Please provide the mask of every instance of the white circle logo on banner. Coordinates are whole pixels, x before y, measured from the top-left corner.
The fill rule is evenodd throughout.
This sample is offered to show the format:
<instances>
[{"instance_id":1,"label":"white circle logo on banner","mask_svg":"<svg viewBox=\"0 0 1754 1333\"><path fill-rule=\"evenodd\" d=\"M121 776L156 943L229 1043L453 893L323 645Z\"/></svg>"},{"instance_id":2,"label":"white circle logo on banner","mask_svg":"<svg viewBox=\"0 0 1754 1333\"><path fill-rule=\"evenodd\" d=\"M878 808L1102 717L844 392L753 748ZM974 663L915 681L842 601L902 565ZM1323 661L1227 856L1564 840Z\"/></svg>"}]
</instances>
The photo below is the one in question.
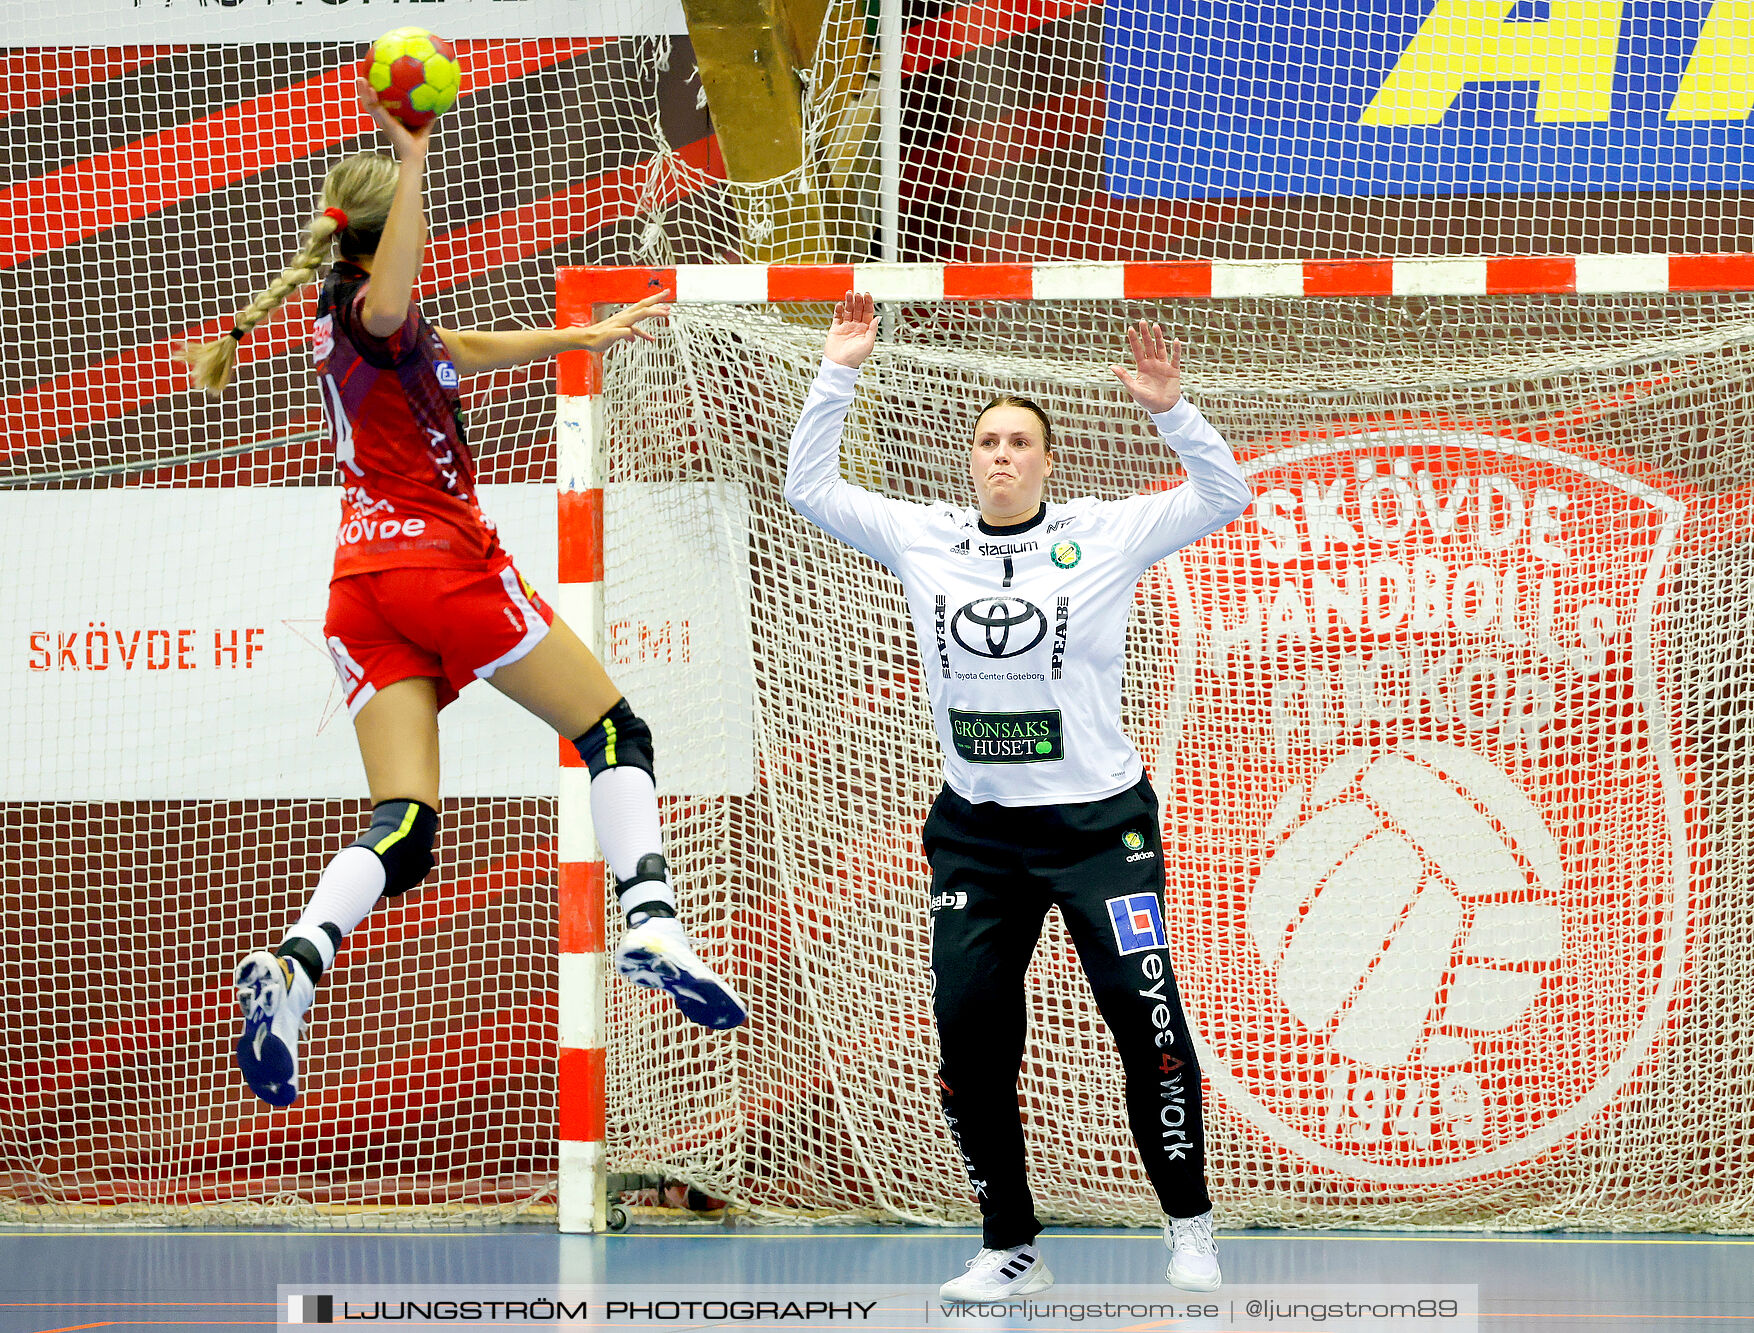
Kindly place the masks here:
<instances>
[{"instance_id":1,"label":"white circle logo on banner","mask_svg":"<svg viewBox=\"0 0 1754 1333\"><path fill-rule=\"evenodd\" d=\"M1562 881L1558 847L1535 807L1504 775L1474 754L1453 746L1430 744L1372 760L1368 751L1350 750L1316 778L1309 819L1280 844L1256 881L1246 918L1252 941L1276 974L1281 1000L1297 1018L1315 1030L1334 1024L1329 1049L1346 1060L1374 1069L1402 1065L1419 1050L1438 1067L1461 1063L1473 1053L1466 1031L1502 1029L1526 1014L1542 981L1541 968L1559 957L1562 932L1556 893ZM1293 817L1305 794L1296 786L1280 800L1281 815Z\"/></svg>"}]
</instances>

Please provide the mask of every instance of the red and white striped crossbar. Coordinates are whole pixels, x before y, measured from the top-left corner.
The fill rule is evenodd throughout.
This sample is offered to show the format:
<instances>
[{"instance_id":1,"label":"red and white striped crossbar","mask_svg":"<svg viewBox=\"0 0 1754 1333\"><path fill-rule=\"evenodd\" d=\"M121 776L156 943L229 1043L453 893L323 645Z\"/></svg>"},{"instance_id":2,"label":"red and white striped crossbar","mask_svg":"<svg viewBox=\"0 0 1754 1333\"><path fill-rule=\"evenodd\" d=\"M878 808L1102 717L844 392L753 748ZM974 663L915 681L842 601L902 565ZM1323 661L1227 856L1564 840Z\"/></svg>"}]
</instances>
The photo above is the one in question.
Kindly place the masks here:
<instances>
[{"instance_id":1,"label":"red and white striped crossbar","mask_svg":"<svg viewBox=\"0 0 1754 1333\"><path fill-rule=\"evenodd\" d=\"M593 302L628 302L660 290L671 290L679 302L799 302L835 300L850 289L868 291L880 300L935 301L978 300L1065 300L1448 295L1623 294L1754 290L1754 254L1530 256L1412 259L1326 259L1136 263L761 265L681 265L672 267L566 268L559 275L562 305L587 293Z\"/></svg>"},{"instance_id":2,"label":"red and white striped crossbar","mask_svg":"<svg viewBox=\"0 0 1754 1333\"><path fill-rule=\"evenodd\" d=\"M835 300L853 288L884 301L1030 300L1652 293L1754 290L1754 254L1402 259L1313 259L1280 261L1127 263L782 265L686 265L670 267L564 268L558 272L558 320L561 326L590 323L597 304L622 304L668 289L678 302L801 302ZM588 775L565 740L561 741L559 795L559 1218L562 1232L602 1230L606 1216L605 877L591 822ZM559 530L557 609L599 656L603 657L603 433L599 367L591 353L570 353L560 357L557 431Z\"/></svg>"}]
</instances>

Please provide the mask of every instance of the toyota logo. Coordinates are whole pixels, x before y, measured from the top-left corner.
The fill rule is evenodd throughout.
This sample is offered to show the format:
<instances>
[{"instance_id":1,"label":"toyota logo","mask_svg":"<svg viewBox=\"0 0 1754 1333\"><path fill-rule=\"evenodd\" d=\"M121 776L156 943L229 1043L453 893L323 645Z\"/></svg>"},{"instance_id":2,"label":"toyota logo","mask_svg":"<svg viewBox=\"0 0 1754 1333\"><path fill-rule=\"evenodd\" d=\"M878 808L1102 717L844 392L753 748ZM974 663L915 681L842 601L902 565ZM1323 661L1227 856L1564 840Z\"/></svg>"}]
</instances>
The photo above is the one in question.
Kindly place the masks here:
<instances>
[{"instance_id":1,"label":"toyota logo","mask_svg":"<svg viewBox=\"0 0 1754 1333\"><path fill-rule=\"evenodd\" d=\"M1047 620L1042 611L1023 598L982 598L966 604L956 612L950 627L955 641L968 652L977 656L998 659L1013 657L1026 653L1042 641L1047 632ZM965 626L978 628L978 635L971 630L965 638Z\"/></svg>"}]
</instances>

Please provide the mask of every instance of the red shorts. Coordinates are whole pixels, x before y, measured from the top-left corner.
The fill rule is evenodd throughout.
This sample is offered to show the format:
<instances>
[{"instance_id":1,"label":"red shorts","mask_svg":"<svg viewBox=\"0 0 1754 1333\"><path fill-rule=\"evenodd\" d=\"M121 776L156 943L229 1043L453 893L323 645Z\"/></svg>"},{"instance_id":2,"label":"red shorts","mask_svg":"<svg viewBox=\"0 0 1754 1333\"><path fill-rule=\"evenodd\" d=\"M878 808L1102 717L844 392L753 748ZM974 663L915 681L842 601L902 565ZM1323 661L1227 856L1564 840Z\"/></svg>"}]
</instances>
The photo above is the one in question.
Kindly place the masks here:
<instances>
[{"instance_id":1,"label":"red shorts","mask_svg":"<svg viewBox=\"0 0 1754 1333\"><path fill-rule=\"evenodd\" d=\"M555 613L510 564L494 573L426 568L393 569L332 580L324 631L327 645L341 681L350 715L355 715L378 690L405 678L436 677L439 708L447 706L472 679L489 679L497 669L521 659L545 637Z\"/></svg>"}]
</instances>

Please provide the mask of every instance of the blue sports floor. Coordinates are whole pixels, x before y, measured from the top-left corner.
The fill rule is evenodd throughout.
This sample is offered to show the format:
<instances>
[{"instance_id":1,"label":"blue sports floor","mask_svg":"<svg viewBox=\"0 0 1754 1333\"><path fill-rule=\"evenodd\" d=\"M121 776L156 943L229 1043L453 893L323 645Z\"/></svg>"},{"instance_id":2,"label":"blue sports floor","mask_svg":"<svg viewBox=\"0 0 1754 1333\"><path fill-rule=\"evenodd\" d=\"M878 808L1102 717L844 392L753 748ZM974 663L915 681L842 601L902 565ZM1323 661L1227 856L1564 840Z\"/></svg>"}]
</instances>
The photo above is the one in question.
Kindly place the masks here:
<instances>
[{"instance_id":1,"label":"blue sports floor","mask_svg":"<svg viewBox=\"0 0 1754 1333\"><path fill-rule=\"evenodd\" d=\"M325 1286L386 1283L557 1285L613 1282L665 1287L721 1283L932 1285L958 1273L979 1245L976 1232L915 1228L734 1228L718 1225L638 1229L626 1234L595 1237L563 1236L540 1226L418 1233L231 1231L100 1232L0 1231L0 1333L69 1333L73 1330L218 1330L275 1328L278 1284ZM1226 1285L1305 1283L1352 1287L1411 1282L1478 1284L1481 1329L1489 1333L1632 1333L1754 1330L1754 1237L1433 1234L1246 1231L1219 1233ZM1165 1253L1154 1232L1057 1229L1044 1234L1044 1253L1062 1285L1162 1285ZM1134 1326L1143 1331L1200 1326L1172 1321ZM1312 1327L1292 1321L1275 1329Z\"/></svg>"}]
</instances>

